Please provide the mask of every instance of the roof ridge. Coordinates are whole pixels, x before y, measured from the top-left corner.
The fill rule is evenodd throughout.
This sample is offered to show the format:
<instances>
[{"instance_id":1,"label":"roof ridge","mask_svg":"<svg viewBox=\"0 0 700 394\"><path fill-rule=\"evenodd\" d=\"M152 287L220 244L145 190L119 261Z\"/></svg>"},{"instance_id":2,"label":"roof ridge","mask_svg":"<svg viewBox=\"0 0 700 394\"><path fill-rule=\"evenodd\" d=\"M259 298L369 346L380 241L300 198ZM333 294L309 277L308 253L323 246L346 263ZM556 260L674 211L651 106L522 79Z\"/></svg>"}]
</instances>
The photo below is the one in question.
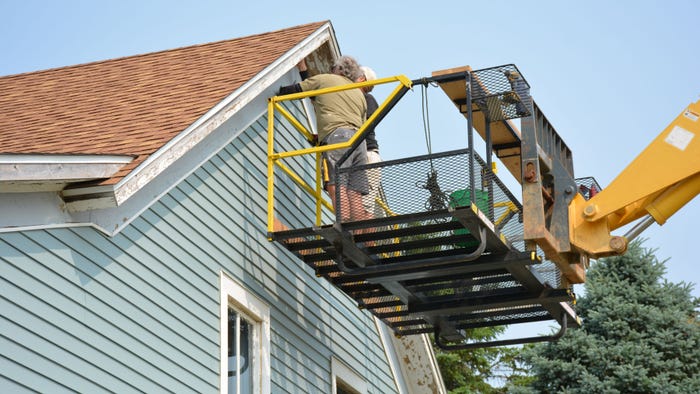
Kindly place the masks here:
<instances>
[{"instance_id":1,"label":"roof ridge","mask_svg":"<svg viewBox=\"0 0 700 394\"><path fill-rule=\"evenodd\" d=\"M276 34L280 32L300 29L315 25L321 26L331 21L326 20L324 21L318 21L270 31L261 33L252 34L245 36L225 39L204 43L195 44L149 52L147 52L131 55L127 55L114 58L92 61L84 63L62 66L39 70L1 76L0 79L10 78L31 75L54 72L61 70L68 70L88 66L96 65L141 57L152 56L170 52L179 51L193 48L197 48L231 42L250 39L254 37L263 36L271 34Z\"/></svg>"},{"instance_id":2,"label":"roof ridge","mask_svg":"<svg viewBox=\"0 0 700 394\"><path fill-rule=\"evenodd\" d=\"M263 33L137 55L64 67L0 78L0 102L4 116L0 116L0 152L24 155L49 154L100 154L136 156L133 161L103 184L114 185L172 141L235 91L306 40L332 28L330 21L305 24Z\"/></svg>"}]
</instances>

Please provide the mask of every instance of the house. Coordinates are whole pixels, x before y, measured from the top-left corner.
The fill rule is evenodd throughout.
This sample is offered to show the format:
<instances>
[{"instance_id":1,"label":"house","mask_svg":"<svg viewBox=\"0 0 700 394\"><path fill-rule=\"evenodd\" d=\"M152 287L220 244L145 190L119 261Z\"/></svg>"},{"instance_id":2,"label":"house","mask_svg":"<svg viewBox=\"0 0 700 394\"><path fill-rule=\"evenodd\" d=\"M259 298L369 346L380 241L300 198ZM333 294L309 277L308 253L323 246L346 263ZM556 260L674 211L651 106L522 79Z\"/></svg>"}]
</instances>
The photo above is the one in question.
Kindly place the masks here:
<instances>
[{"instance_id":1,"label":"house","mask_svg":"<svg viewBox=\"0 0 700 394\"><path fill-rule=\"evenodd\" d=\"M340 54L331 22L325 21L242 38L0 78L0 305L2 326L0 340L0 392L106 392L375 393L435 393L445 392L428 339L419 335L396 339L386 327L285 249L266 239L266 131L267 101L279 86L299 80L295 65L304 57L320 71ZM290 146L305 142L289 137Z\"/></svg>"}]
</instances>

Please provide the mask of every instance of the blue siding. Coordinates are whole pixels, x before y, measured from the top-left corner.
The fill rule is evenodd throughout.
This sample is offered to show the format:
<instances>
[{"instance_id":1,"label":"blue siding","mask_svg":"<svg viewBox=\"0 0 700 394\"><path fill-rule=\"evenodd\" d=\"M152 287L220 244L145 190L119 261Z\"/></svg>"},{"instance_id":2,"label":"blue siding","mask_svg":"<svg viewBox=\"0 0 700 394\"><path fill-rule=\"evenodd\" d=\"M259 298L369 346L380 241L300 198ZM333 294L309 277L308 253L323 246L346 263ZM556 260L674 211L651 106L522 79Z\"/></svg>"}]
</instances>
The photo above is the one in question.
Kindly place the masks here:
<instances>
[{"instance_id":1,"label":"blue siding","mask_svg":"<svg viewBox=\"0 0 700 394\"><path fill-rule=\"evenodd\" d=\"M350 300L285 250L266 240L266 120L262 118L151 206L115 237L107 237L91 228L66 228L0 234L0 385L1 391L80 392L218 392L219 379L219 272L223 270L263 299L271 307L271 392L308 393L330 393L330 359L333 354L366 378L372 393L390 393L396 390L372 319ZM288 222L310 221L314 207L304 195L282 179L277 186L283 191L280 211ZM300 144L299 139L280 137L279 144ZM307 178L314 174L312 166L304 164Z\"/></svg>"}]
</instances>

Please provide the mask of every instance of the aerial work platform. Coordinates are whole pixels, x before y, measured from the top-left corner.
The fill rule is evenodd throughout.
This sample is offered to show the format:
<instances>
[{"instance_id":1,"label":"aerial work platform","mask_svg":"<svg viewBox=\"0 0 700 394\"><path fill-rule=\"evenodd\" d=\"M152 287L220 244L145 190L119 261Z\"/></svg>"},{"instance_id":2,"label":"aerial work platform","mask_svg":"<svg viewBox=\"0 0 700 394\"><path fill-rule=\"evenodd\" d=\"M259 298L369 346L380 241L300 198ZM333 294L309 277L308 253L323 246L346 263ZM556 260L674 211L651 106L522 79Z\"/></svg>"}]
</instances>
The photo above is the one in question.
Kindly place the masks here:
<instances>
[{"instance_id":1,"label":"aerial work platform","mask_svg":"<svg viewBox=\"0 0 700 394\"><path fill-rule=\"evenodd\" d=\"M367 125L379 123L410 87L439 83L468 120L469 146L465 149L374 163L350 169L381 177L381 188L373 219L344 221L343 205L338 203L332 215L324 215L321 208L325 206L319 180L320 170L309 170L320 163L320 152L328 147L307 148L291 153L277 153L270 142L268 177L271 202L276 188L287 196L288 185L275 186L274 168L279 167L315 200L316 214L313 223L292 225L273 204L269 205L269 237L296 255L319 276L326 279L392 328L397 335L434 333L437 344L449 350L530 342L557 338L569 327L581 325L572 307L576 298L554 262L543 260L542 251L523 240L523 206L492 171L491 150L495 145L497 152L510 152L506 159L513 157L512 173L520 166L520 136L507 119L532 116L534 110L527 84L513 64L478 71L462 69L412 81L400 77L349 85L345 88L398 81L400 85L346 146L352 150L359 144ZM486 342L468 342L466 329L553 320L561 327L557 334ZM302 123L289 119L296 109L279 105L289 95L271 99L271 104L299 130ZM486 160L475 152L470 131L475 127L487 142ZM307 175L297 175L280 161L291 156L298 160L295 164L305 169ZM337 168L336 179L348 176L348 169ZM299 161L301 154L316 155L315 160ZM463 99L456 93L461 85L466 89ZM306 92L289 96L309 97L316 92ZM292 207L285 205L284 210L291 216ZM269 113L274 120L274 108Z\"/></svg>"}]
</instances>

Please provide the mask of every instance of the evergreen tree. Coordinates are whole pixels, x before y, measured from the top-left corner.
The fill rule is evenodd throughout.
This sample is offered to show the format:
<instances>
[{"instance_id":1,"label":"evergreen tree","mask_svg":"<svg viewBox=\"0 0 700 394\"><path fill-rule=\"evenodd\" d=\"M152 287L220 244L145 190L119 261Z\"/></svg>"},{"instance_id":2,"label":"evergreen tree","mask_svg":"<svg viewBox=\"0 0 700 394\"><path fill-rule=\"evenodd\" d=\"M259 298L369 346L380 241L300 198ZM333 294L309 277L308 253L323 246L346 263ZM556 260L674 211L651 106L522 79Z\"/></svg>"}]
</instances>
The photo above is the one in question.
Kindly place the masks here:
<instances>
[{"instance_id":1,"label":"evergreen tree","mask_svg":"<svg viewBox=\"0 0 700 394\"><path fill-rule=\"evenodd\" d=\"M445 385L450 394L464 394L471 393L494 394L506 392L503 387L494 387L492 383L514 382L516 384L524 379L529 379L520 363L520 347L491 347L469 350L445 351L435 348L436 356ZM471 340L480 341L492 340L506 329L503 326L469 329L467 334Z\"/></svg>"},{"instance_id":2,"label":"evergreen tree","mask_svg":"<svg viewBox=\"0 0 700 394\"><path fill-rule=\"evenodd\" d=\"M700 326L697 309L700 301L691 296L692 285L684 283L674 284L664 280L665 266L654 255L654 251L642 247L641 242L633 242L625 255L601 259L589 269L585 292L578 302L577 309L583 320L583 328L569 331L559 341L531 346L524 354L524 360L532 366L533 380L527 389L512 386L509 392L568 393L700 393Z\"/></svg>"}]
</instances>

